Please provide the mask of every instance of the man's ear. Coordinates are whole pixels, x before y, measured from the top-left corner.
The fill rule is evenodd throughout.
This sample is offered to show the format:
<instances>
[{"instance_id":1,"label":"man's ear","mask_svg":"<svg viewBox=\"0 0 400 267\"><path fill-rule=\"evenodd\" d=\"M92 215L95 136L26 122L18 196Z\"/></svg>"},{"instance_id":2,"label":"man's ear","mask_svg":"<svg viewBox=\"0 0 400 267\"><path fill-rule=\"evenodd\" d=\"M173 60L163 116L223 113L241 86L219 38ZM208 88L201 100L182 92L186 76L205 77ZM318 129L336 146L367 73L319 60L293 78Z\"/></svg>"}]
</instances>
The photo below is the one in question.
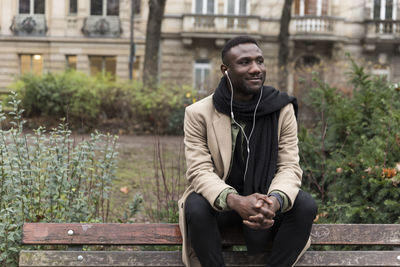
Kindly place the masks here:
<instances>
[{"instance_id":1,"label":"man's ear","mask_svg":"<svg viewBox=\"0 0 400 267\"><path fill-rule=\"evenodd\" d=\"M220 69L223 75L225 75L225 71L229 70L228 69L228 68L225 64L221 64Z\"/></svg>"}]
</instances>

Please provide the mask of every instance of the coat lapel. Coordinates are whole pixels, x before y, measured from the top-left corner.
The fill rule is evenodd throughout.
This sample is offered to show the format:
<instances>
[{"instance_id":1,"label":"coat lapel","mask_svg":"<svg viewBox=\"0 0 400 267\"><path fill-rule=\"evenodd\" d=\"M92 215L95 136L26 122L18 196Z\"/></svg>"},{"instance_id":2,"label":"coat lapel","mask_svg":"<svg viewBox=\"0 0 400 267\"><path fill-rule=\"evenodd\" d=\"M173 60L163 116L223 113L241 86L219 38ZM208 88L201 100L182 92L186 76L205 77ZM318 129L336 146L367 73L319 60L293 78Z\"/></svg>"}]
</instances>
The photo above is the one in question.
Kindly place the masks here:
<instances>
[{"instance_id":1,"label":"coat lapel","mask_svg":"<svg viewBox=\"0 0 400 267\"><path fill-rule=\"evenodd\" d=\"M229 117L225 115L221 114L216 111L217 115L215 120L213 121L213 125L215 134L217 141L219 151L222 159L224 170L224 179L225 179L229 171L232 150L231 129L231 122Z\"/></svg>"}]
</instances>

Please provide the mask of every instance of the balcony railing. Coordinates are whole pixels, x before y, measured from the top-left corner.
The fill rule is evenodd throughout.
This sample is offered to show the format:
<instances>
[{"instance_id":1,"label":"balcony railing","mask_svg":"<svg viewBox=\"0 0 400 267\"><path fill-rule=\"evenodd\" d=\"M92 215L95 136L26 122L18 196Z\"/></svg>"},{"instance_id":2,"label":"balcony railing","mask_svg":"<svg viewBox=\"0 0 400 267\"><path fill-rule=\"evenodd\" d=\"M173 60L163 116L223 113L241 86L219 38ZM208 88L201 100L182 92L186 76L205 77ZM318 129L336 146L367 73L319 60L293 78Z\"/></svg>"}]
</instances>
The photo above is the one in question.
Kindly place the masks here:
<instances>
[{"instance_id":1,"label":"balcony railing","mask_svg":"<svg viewBox=\"0 0 400 267\"><path fill-rule=\"evenodd\" d=\"M10 28L12 32L16 35L35 36L43 36L46 34L47 30L45 15L37 14L33 15L25 14L19 14L13 17L11 28L10 26Z\"/></svg>"},{"instance_id":2,"label":"balcony railing","mask_svg":"<svg viewBox=\"0 0 400 267\"><path fill-rule=\"evenodd\" d=\"M259 28L260 20L258 16L241 16L231 15L197 14L185 14L183 18L183 31L187 33L188 32L201 33L250 33L259 34Z\"/></svg>"},{"instance_id":3,"label":"balcony railing","mask_svg":"<svg viewBox=\"0 0 400 267\"><path fill-rule=\"evenodd\" d=\"M122 32L121 24L120 20L118 16L92 16L85 18L84 23L82 30L83 34L89 37L119 37Z\"/></svg>"},{"instance_id":4,"label":"balcony railing","mask_svg":"<svg viewBox=\"0 0 400 267\"><path fill-rule=\"evenodd\" d=\"M400 20L369 20L367 21L366 22L366 34L367 38L385 38L389 39L394 38L400 38Z\"/></svg>"},{"instance_id":5,"label":"balcony railing","mask_svg":"<svg viewBox=\"0 0 400 267\"><path fill-rule=\"evenodd\" d=\"M336 17L324 16L312 16L308 15L306 16L293 16L291 24L291 34L294 35L298 34L317 35L335 35L336 25L340 19Z\"/></svg>"}]
</instances>

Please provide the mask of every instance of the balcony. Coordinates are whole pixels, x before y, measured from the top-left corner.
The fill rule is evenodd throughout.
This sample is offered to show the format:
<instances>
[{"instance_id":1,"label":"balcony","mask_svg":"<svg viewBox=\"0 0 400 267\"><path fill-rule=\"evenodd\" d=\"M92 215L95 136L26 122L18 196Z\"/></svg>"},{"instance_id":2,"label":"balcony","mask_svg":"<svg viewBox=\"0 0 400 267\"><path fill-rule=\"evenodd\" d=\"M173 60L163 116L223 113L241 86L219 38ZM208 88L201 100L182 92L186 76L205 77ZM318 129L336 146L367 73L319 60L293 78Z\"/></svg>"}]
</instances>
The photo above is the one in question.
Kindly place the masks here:
<instances>
[{"instance_id":1,"label":"balcony","mask_svg":"<svg viewBox=\"0 0 400 267\"><path fill-rule=\"evenodd\" d=\"M339 24L343 22L343 19L337 17L325 16L314 16L309 15L305 16L294 16L291 22L290 31L293 39L298 40L312 40L331 41L335 41L341 37L339 33L336 30Z\"/></svg>"},{"instance_id":2,"label":"balcony","mask_svg":"<svg viewBox=\"0 0 400 267\"><path fill-rule=\"evenodd\" d=\"M366 23L366 37L369 41L382 42L398 42L400 39L400 20L367 20Z\"/></svg>"},{"instance_id":3,"label":"balcony","mask_svg":"<svg viewBox=\"0 0 400 267\"><path fill-rule=\"evenodd\" d=\"M33 15L25 14L20 14L13 17L12 24L10 27L11 31L16 35L27 36L42 36L46 35L47 29L45 15L37 14Z\"/></svg>"},{"instance_id":4,"label":"balcony","mask_svg":"<svg viewBox=\"0 0 400 267\"><path fill-rule=\"evenodd\" d=\"M120 20L118 16L92 16L85 18L84 23L82 30L83 34L88 37L120 37L122 31L121 24Z\"/></svg>"},{"instance_id":5,"label":"balcony","mask_svg":"<svg viewBox=\"0 0 400 267\"><path fill-rule=\"evenodd\" d=\"M256 16L223 15L205 14L185 14L183 17L183 35L189 37L206 37L219 38L229 37L230 35L243 34L260 35L260 18Z\"/></svg>"}]
</instances>

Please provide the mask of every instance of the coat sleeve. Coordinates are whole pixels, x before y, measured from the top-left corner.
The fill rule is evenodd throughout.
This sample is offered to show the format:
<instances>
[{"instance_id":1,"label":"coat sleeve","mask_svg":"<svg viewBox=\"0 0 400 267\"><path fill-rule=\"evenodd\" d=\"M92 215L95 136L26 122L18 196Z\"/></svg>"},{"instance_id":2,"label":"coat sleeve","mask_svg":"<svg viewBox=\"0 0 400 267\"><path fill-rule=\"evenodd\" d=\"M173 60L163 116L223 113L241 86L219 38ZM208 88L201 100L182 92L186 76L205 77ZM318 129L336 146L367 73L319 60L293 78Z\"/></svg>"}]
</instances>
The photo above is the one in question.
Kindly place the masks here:
<instances>
[{"instance_id":1,"label":"coat sleeve","mask_svg":"<svg viewBox=\"0 0 400 267\"><path fill-rule=\"evenodd\" d=\"M222 191L228 188L232 188L223 181L221 177L217 175L210 150L207 141L207 127L209 127L203 114L196 112L189 108L187 108L185 112L184 127L184 133L185 153L187 168L186 176L190 184L193 188L195 192L200 194L208 200L210 204L214 209L219 210L215 205L215 201Z\"/></svg>"},{"instance_id":2,"label":"coat sleeve","mask_svg":"<svg viewBox=\"0 0 400 267\"><path fill-rule=\"evenodd\" d=\"M292 104L287 104L281 111L278 124L280 134L279 135L277 167L277 171L268 191L270 192L276 190L284 192L290 201L288 211L292 207L301 185L302 171L299 164L299 155L297 131L297 123Z\"/></svg>"}]
</instances>

